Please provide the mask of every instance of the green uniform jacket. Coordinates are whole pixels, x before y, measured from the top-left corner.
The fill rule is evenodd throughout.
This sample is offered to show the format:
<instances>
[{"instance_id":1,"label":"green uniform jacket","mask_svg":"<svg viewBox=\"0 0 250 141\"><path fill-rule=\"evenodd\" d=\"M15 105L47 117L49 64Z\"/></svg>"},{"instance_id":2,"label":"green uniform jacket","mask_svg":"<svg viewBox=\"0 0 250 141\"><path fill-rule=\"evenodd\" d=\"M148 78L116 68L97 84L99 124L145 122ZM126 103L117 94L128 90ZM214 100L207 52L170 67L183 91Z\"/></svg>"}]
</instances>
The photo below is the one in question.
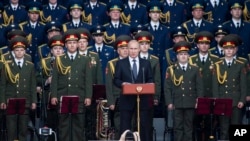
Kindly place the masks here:
<instances>
[{"instance_id":1,"label":"green uniform jacket","mask_svg":"<svg viewBox=\"0 0 250 141\"><path fill-rule=\"evenodd\" d=\"M83 102L85 98L92 98L92 79L91 66L90 62L89 57L87 57L77 54L75 57L74 61L71 61L66 52L65 54L58 57L56 57L54 64L52 76L51 91L51 97L54 98L58 98L59 101L61 97L61 96L74 95L80 96L79 97L80 102Z\"/></svg>"},{"instance_id":2,"label":"green uniform jacket","mask_svg":"<svg viewBox=\"0 0 250 141\"><path fill-rule=\"evenodd\" d=\"M116 99L120 97L121 89L115 86L113 82L114 77L115 69L116 64L119 59L120 58L116 58L114 59L109 61L107 65L106 72L106 80L105 78L106 84L105 82L106 88L107 104L110 105L115 105Z\"/></svg>"},{"instance_id":3,"label":"green uniform jacket","mask_svg":"<svg viewBox=\"0 0 250 141\"><path fill-rule=\"evenodd\" d=\"M204 92L204 96L206 97L210 97L214 96L212 94L212 76L214 65L214 63L219 61L220 60L219 57L212 54L208 54L208 56L206 61L203 65L198 54L195 55L191 56L189 61L190 63L191 64L196 65L200 69L202 76Z\"/></svg>"},{"instance_id":4,"label":"green uniform jacket","mask_svg":"<svg viewBox=\"0 0 250 141\"><path fill-rule=\"evenodd\" d=\"M203 97L203 83L202 79L201 74L198 67L190 64L189 63L185 72L180 68L179 64L175 64L167 68L166 76L164 86L165 84L164 89L165 101L167 105L172 104L174 104L175 108L195 108L196 101L197 97ZM183 78L181 81L181 76L183 76Z\"/></svg>"},{"instance_id":5,"label":"green uniform jacket","mask_svg":"<svg viewBox=\"0 0 250 141\"><path fill-rule=\"evenodd\" d=\"M2 104L2 102L6 103L9 98L26 98L26 107L30 107L31 104L37 102L36 87L35 71L33 63L28 61L24 59L23 65L21 69L18 68L17 64L13 61L9 61L5 62L1 76L1 91L0 98ZM19 78L14 76L17 76L19 73Z\"/></svg>"},{"instance_id":6,"label":"green uniform jacket","mask_svg":"<svg viewBox=\"0 0 250 141\"><path fill-rule=\"evenodd\" d=\"M1 59L3 61L13 60L14 58L14 56L10 53L12 52L8 52L4 54L2 54ZM32 60L31 56L29 54L25 54L24 57L26 60L31 62Z\"/></svg>"},{"instance_id":7,"label":"green uniform jacket","mask_svg":"<svg viewBox=\"0 0 250 141\"><path fill-rule=\"evenodd\" d=\"M215 63L214 73L213 78L213 97L216 98L231 98L233 101L233 106L235 106L239 103L237 102L245 102L246 92L247 87L246 84L246 69L243 62L234 59L230 68L228 68L228 67L225 60L221 60L221 61Z\"/></svg>"},{"instance_id":8,"label":"green uniform jacket","mask_svg":"<svg viewBox=\"0 0 250 141\"><path fill-rule=\"evenodd\" d=\"M103 79L101 65L100 60L98 54L94 52L88 51L87 56L91 57L90 58L90 60L92 67L91 65L92 79L93 84L103 84Z\"/></svg>"},{"instance_id":9,"label":"green uniform jacket","mask_svg":"<svg viewBox=\"0 0 250 141\"><path fill-rule=\"evenodd\" d=\"M154 99L156 100L160 100L161 88L161 77L160 73L161 75L160 71L159 58L153 55L151 55L148 57L151 64L151 67L153 72L154 78L155 88L155 92Z\"/></svg>"}]
</instances>

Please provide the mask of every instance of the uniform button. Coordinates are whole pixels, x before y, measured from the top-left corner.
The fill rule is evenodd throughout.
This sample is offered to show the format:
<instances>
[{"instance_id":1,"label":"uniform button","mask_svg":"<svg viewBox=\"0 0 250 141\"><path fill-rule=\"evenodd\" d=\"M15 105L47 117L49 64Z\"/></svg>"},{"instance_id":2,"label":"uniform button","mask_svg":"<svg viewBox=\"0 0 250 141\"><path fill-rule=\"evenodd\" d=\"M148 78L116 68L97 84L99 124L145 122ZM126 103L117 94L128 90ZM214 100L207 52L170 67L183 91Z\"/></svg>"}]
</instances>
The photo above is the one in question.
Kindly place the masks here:
<instances>
[{"instance_id":1,"label":"uniform button","mask_svg":"<svg viewBox=\"0 0 250 141\"><path fill-rule=\"evenodd\" d=\"M68 77L68 80L72 79L70 78L72 77Z\"/></svg>"},{"instance_id":2,"label":"uniform button","mask_svg":"<svg viewBox=\"0 0 250 141\"><path fill-rule=\"evenodd\" d=\"M189 89L191 90L193 88L190 87Z\"/></svg>"},{"instance_id":3,"label":"uniform button","mask_svg":"<svg viewBox=\"0 0 250 141\"><path fill-rule=\"evenodd\" d=\"M235 79L232 80L235 81Z\"/></svg>"},{"instance_id":4,"label":"uniform button","mask_svg":"<svg viewBox=\"0 0 250 141\"><path fill-rule=\"evenodd\" d=\"M71 87L71 84L67 85L70 87Z\"/></svg>"},{"instance_id":5,"label":"uniform button","mask_svg":"<svg viewBox=\"0 0 250 141\"><path fill-rule=\"evenodd\" d=\"M232 86L235 87L235 85Z\"/></svg>"},{"instance_id":6,"label":"uniform button","mask_svg":"<svg viewBox=\"0 0 250 141\"><path fill-rule=\"evenodd\" d=\"M184 83L184 81L181 82Z\"/></svg>"},{"instance_id":7,"label":"uniform button","mask_svg":"<svg viewBox=\"0 0 250 141\"><path fill-rule=\"evenodd\" d=\"M19 85L16 85L16 87L19 87Z\"/></svg>"},{"instance_id":8,"label":"uniform button","mask_svg":"<svg viewBox=\"0 0 250 141\"><path fill-rule=\"evenodd\" d=\"M226 91L225 93L227 94L229 92Z\"/></svg>"},{"instance_id":9,"label":"uniform button","mask_svg":"<svg viewBox=\"0 0 250 141\"><path fill-rule=\"evenodd\" d=\"M181 95L184 96L185 96L185 94Z\"/></svg>"},{"instance_id":10,"label":"uniform button","mask_svg":"<svg viewBox=\"0 0 250 141\"><path fill-rule=\"evenodd\" d=\"M17 91L17 94L19 94L19 91Z\"/></svg>"},{"instance_id":11,"label":"uniform button","mask_svg":"<svg viewBox=\"0 0 250 141\"><path fill-rule=\"evenodd\" d=\"M229 85L225 85L226 89L228 86Z\"/></svg>"},{"instance_id":12,"label":"uniform button","mask_svg":"<svg viewBox=\"0 0 250 141\"><path fill-rule=\"evenodd\" d=\"M184 88L181 89L184 90Z\"/></svg>"}]
</instances>

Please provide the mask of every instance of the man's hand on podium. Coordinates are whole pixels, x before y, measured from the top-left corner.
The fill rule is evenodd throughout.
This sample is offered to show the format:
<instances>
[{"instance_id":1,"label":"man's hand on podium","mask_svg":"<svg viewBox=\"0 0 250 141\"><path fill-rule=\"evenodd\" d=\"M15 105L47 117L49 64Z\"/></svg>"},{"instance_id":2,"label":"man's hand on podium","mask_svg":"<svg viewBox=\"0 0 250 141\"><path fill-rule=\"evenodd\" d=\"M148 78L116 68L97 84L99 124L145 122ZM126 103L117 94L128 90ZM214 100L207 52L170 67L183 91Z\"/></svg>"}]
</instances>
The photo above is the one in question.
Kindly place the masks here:
<instances>
[{"instance_id":1,"label":"man's hand on podium","mask_svg":"<svg viewBox=\"0 0 250 141\"><path fill-rule=\"evenodd\" d=\"M123 82L122 85L130 84L132 83L127 82Z\"/></svg>"},{"instance_id":2,"label":"man's hand on podium","mask_svg":"<svg viewBox=\"0 0 250 141\"><path fill-rule=\"evenodd\" d=\"M58 101L57 98L52 98L51 101L52 106L53 105L57 105Z\"/></svg>"},{"instance_id":3,"label":"man's hand on podium","mask_svg":"<svg viewBox=\"0 0 250 141\"><path fill-rule=\"evenodd\" d=\"M85 98L84 102L85 106L90 106L91 104L91 99L89 98Z\"/></svg>"},{"instance_id":4,"label":"man's hand on podium","mask_svg":"<svg viewBox=\"0 0 250 141\"><path fill-rule=\"evenodd\" d=\"M6 109L6 104L5 103L1 103L0 108L1 109Z\"/></svg>"}]
</instances>

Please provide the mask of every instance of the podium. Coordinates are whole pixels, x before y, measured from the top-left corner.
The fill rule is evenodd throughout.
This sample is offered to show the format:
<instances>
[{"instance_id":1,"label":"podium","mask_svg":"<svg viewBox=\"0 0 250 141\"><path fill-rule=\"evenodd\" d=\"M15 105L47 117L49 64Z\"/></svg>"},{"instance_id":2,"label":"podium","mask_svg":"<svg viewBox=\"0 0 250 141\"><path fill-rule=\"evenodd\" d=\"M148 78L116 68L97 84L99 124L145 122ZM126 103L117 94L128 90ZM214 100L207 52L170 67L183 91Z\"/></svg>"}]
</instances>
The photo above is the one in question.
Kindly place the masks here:
<instances>
[{"instance_id":1,"label":"podium","mask_svg":"<svg viewBox=\"0 0 250 141\"><path fill-rule=\"evenodd\" d=\"M232 99L224 99L206 98L198 98L196 113L196 114L201 115L210 115L210 134L209 139L213 140L214 139L213 130L213 116L216 115L229 116L229 118L232 114Z\"/></svg>"},{"instance_id":2,"label":"podium","mask_svg":"<svg viewBox=\"0 0 250 141\"><path fill-rule=\"evenodd\" d=\"M137 83L139 84L128 84L122 85L122 91L123 95L137 95L137 127L139 134L140 132L140 97L138 96L143 95L151 95L155 94L155 84L153 83L141 83L143 84Z\"/></svg>"},{"instance_id":3,"label":"podium","mask_svg":"<svg viewBox=\"0 0 250 141\"><path fill-rule=\"evenodd\" d=\"M25 112L25 107L26 99L24 98L9 98L7 101L7 109L6 114L9 115L16 115L16 137L15 141L19 141L19 131L18 133L19 125L19 115L23 115Z\"/></svg>"},{"instance_id":4,"label":"podium","mask_svg":"<svg viewBox=\"0 0 250 141\"><path fill-rule=\"evenodd\" d=\"M71 95L69 96L61 96L60 101L60 106L59 113L62 114L68 114L69 116L70 134L70 140L73 141L72 138L72 114L78 114L78 108L79 100L79 96Z\"/></svg>"}]
</instances>

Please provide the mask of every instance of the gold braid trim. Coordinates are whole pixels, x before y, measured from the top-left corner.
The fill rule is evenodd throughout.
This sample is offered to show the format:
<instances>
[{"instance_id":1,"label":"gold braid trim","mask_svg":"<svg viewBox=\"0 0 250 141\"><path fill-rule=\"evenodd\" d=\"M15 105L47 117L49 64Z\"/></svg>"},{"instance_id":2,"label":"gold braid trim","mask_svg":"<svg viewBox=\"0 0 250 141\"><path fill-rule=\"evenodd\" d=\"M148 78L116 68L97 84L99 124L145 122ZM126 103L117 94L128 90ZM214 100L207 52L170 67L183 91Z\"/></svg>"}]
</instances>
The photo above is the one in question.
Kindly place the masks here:
<instances>
[{"instance_id":1,"label":"gold braid trim","mask_svg":"<svg viewBox=\"0 0 250 141\"><path fill-rule=\"evenodd\" d=\"M194 34L190 34L189 30L188 29L186 23L183 23L183 26L187 30L187 38L186 38L188 42L193 43L194 42L194 38L195 38L195 33ZM193 39L190 42L189 39ZM187 38L188 38L188 39Z\"/></svg>"},{"instance_id":2,"label":"gold braid trim","mask_svg":"<svg viewBox=\"0 0 250 141\"><path fill-rule=\"evenodd\" d=\"M182 75L177 79L175 75L172 67L170 67L170 72L171 78L175 86L179 86L183 80L183 75Z\"/></svg>"},{"instance_id":3,"label":"gold braid trim","mask_svg":"<svg viewBox=\"0 0 250 141\"><path fill-rule=\"evenodd\" d=\"M243 16L244 20L249 21L250 21L250 14L247 7L246 3L245 1L243 12Z\"/></svg>"},{"instance_id":4,"label":"gold braid trim","mask_svg":"<svg viewBox=\"0 0 250 141\"><path fill-rule=\"evenodd\" d=\"M14 22L14 16L12 15L8 17L7 13L6 12L5 10L3 13L4 25L8 25Z\"/></svg>"},{"instance_id":5,"label":"gold braid trim","mask_svg":"<svg viewBox=\"0 0 250 141\"><path fill-rule=\"evenodd\" d=\"M175 63L171 60L170 55L167 49L166 54L166 56L167 62L169 66L174 64Z\"/></svg>"},{"instance_id":6,"label":"gold braid trim","mask_svg":"<svg viewBox=\"0 0 250 141\"><path fill-rule=\"evenodd\" d=\"M47 67L45 59L43 59L41 60L43 71L44 69L44 74L45 72L46 76L50 76L50 73L52 69Z\"/></svg>"},{"instance_id":7,"label":"gold braid trim","mask_svg":"<svg viewBox=\"0 0 250 141\"><path fill-rule=\"evenodd\" d=\"M104 38L105 36L104 41L106 44L110 44L114 42L116 38L115 34L114 34L110 36L108 36L107 32L104 32Z\"/></svg>"},{"instance_id":8,"label":"gold braid trim","mask_svg":"<svg viewBox=\"0 0 250 141\"><path fill-rule=\"evenodd\" d=\"M226 70L224 74L223 75L223 77L220 72L219 64L214 64L216 65L217 79L220 84L224 84L225 81L227 77L227 72Z\"/></svg>"},{"instance_id":9,"label":"gold braid trim","mask_svg":"<svg viewBox=\"0 0 250 141\"><path fill-rule=\"evenodd\" d=\"M56 57L56 59L57 68L60 72L61 74L65 75L69 72L71 71L71 66L68 66L66 67L62 64L60 56Z\"/></svg>"},{"instance_id":10,"label":"gold braid trim","mask_svg":"<svg viewBox=\"0 0 250 141\"><path fill-rule=\"evenodd\" d=\"M92 23L92 14L90 14L87 16L85 15L85 11L83 11L82 14L82 20L86 22L91 25Z\"/></svg>"},{"instance_id":11,"label":"gold braid trim","mask_svg":"<svg viewBox=\"0 0 250 141\"><path fill-rule=\"evenodd\" d=\"M111 62L110 61L111 72L114 77L115 69L114 64Z\"/></svg>"},{"instance_id":12,"label":"gold braid trim","mask_svg":"<svg viewBox=\"0 0 250 141\"><path fill-rule=\"evenodd\" d=\"M170 16L170 11L166 12L165 14L163 13L160 14L160 21L163 23L170 23L170 18L171 14Z\"/></svg>"},{"instance_id":13,"label":"gold braid trim","mask_svg":"<svg viewBox=\"0 0 250 141\"><path fill-rule=\"evenodd\" d=\"M125 12L122 12L120 17L121 17L122 22L125 23L129 24L131 21L131 17L130 13L127 17L124 13Z\"/></svg>"},{"instance_id":14,"label":"gold braid trim","mask_svg":"<svg viewBox=\"0 0 250 141\"><path fill-rule=\"evenodd\" d=\"M211 11L204 13L204 17L206 14L207 18L206 20L210 22L213 22L213 17L212 19L213 14L212 11Z\"/></svg>"},{"instance_id":15,"label":"gold braid trim","mask_svg":"<svg viewBox=\"0 0 250 141\"><path fill-rule=\"evenodd\" d=\"M44 15L43 11L40 11L40 17L42 22L46 23L51 21L52 20L51 16L48 16L47 19Z\"/></svg>"},{"instance_id":16,"label":"gold braid trim","mask_svg":"<svg viewBox=\"0 0 250 141\"><path fill-rule=\"evenodd\" d=\"M6 76L8 77L13 84L17 83L19 80L19 73L18 73L15 75L13 74L9 66L8 62L6 62L5 65Z\"/></svg>"}]
</instances>

